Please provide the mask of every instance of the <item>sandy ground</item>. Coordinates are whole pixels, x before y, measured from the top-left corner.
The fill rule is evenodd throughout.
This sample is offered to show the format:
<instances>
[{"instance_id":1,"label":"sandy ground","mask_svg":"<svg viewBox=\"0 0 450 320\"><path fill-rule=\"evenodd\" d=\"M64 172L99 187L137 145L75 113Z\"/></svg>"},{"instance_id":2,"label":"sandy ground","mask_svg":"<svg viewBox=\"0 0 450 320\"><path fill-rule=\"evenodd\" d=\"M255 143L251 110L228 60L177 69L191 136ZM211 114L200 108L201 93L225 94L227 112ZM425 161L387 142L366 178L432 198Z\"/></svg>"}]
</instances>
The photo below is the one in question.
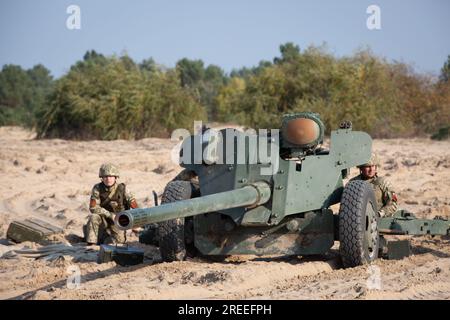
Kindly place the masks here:
<instances>
[{"instance_id":1,"label":"sandy ground","mask_svg":"<svg viewBox=\"0 0 450 320\"><path fill-rule=\"evenodd\" d=\"M172 263L156 263L158 252L156 247L146 246L146 263L133 267L120 267L112 263L98 264L87 256L86 261L74 262L70 256L52 262L21 257L10 259L0 259L0 299L198 299L209 298L244 299L450 299L450 242L448 237L414 237L413 242L413 256L397 261L378 260L372 267L363 266L351 269L342 269L335 251L326 256L318 258L287 257L275 258L232 257L221 263L195 259ZM93 185L98 182L97 171L102 162L114 161L121 169L122 179L136 195L140 206L153 206L151 190L161 193L166 183L181 170L170 161L170 150L176 143L163 139L145 139L137 141L101 141L79 142L60 140L33 140L33 133L15 127L0 127L0 173L2 177L0 187L0 255L12 248L5 238L8 225L12 220L36 217L65 228L65 240L75 242L88 215L89 194ZM388 177L398 194L401 206L414 212L421 217L450 216L450 141L438 142L425 139L375 140L374 148L382 158L381 174ZM74 289L66 284L73 266L79 268L81 275L81 286ZM130 244L138 245L136 236L129 235ZM38 247L30 243L18 245L14 247Z\"/></svg>"}]
</instances>

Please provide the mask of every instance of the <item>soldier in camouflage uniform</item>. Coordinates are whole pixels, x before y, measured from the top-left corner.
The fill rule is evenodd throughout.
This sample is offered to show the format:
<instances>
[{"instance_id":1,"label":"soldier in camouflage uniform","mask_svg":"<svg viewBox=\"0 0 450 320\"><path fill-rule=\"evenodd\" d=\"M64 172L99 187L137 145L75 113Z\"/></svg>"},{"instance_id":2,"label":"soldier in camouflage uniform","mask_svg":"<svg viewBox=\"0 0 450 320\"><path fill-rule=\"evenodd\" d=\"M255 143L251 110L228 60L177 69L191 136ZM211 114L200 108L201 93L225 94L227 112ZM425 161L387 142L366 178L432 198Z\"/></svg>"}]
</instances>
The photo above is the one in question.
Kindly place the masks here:
<instances>
[{"instance_id":1,"label":"soldier in camouflage uniform","mask_svg":"<svg viewBox=\"0 0 450 320\"><path fill-rule=\"evenodd\" d=\"M372 185L374 189L380 216L392 216L397 210L397 196L393 190L389 182L385 179L377 175L377 168L379 165L379 161L376 155L372 154L371 158L368 163L357 167L361 170L359 175L351 179L350 181L357 180L363 180L368 182Z\"/></svg>"},{"instance_id":2,"label":"soldier in camouflage uniform","mask_svg":"<svg viewBox=\"0 0 450 320\"><path fill-rule=\"evenodd\" d=\"M126 242L125 233L116 227L114 223L115 214L124 210L134 209L138 207L135 197L131 193L126 190L125 184L116 182L119 177L118 169L112 164L107 163L100 166L99 175L102 181L94 186L91 193L89 208L91 214L86 225L84 227L85 239L88 244L95 244L110 243L115 244Z\"/></svg>"}]
</instances>

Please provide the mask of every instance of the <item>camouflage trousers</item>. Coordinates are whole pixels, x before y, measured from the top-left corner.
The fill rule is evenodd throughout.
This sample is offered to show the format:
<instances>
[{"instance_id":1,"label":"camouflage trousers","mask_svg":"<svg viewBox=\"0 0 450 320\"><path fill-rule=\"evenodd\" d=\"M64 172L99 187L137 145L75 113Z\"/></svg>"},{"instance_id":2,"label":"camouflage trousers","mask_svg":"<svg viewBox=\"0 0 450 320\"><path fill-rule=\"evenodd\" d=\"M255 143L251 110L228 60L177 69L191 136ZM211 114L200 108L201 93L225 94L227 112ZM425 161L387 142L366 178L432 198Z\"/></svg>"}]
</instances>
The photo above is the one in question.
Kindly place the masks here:
<instances>
[{"instance_id":1,"label":"camouflage trousers","mask_svg":"<svg viewBox=\"0 0 450 320\"><path fill-rule=\"evenodd\" d=\"M87 224L83 226L83 230L86 243L105 244L115 244L124 243L126 240L125 235L125 231L120 230L114 223L113 221L95 213L90 215Z\"/></svg>"}]
</instances>

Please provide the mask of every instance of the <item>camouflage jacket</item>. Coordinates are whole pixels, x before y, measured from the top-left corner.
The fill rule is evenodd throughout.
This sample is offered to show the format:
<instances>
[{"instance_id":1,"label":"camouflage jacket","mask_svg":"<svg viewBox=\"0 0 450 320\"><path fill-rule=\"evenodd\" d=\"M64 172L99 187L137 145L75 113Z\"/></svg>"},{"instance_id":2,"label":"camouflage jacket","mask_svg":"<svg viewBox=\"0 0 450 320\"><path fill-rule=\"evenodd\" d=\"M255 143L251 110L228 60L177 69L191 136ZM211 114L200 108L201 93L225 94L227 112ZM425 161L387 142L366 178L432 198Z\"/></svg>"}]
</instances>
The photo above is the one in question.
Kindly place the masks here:
<instances>
[{"instance_id":1,"label":"camouflage jacket","mask_svg":"<svg viewBox=\"0 0 450 320\"><path fill-rule=\"evenodd\" d=\"M378 209L380 216L392 216L396 212L398 208L397 203L397 197L395 193L392 188L391 184L385 179L381 177L376 176L370 179L365 179L360 175L358 175L349 181L360 180L364 180L368 182L373 186L375 193Z\"/></svg>"},{"instance_id":2,"label":"camouflage jacket","mask_svg":"<svg viewBox=\"0 0 450 320\"><path fill-rule=\"evenodd\" d=\"M127 191L125 184L121 183L119 184L117 183L110 187L105 186L102 182L95 185L92 190L89 205L89 209L92 214L98 214L107 218L112 219L114 218L114 214L122 211L138 207L136 200L133 194Z\"/></svg>"}]
</instances>

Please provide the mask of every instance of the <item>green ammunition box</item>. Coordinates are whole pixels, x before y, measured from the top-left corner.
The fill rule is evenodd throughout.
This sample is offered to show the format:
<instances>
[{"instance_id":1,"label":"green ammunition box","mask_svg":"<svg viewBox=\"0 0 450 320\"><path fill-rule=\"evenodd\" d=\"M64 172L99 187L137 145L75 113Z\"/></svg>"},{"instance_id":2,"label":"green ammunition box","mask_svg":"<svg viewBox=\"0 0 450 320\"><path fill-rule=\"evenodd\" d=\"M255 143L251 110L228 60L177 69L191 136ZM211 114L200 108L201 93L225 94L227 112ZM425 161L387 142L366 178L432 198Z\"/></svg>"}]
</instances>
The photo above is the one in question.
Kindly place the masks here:
<instances>
[{"instance_id":1,"label":"green ammunition box","mask_svg":"<svg viewBox=\"0 0 450 320\"><path fill-rule=\"evenodd\" d=\"M63 235L63 229L41 220L32 218L33 219L27 219L23 221L13 221L9 226L7 232L7 238L20 243L20 242L29 241L45 244L55 242L56 238L55 235Z\"/></svg>"}]
</instances>

